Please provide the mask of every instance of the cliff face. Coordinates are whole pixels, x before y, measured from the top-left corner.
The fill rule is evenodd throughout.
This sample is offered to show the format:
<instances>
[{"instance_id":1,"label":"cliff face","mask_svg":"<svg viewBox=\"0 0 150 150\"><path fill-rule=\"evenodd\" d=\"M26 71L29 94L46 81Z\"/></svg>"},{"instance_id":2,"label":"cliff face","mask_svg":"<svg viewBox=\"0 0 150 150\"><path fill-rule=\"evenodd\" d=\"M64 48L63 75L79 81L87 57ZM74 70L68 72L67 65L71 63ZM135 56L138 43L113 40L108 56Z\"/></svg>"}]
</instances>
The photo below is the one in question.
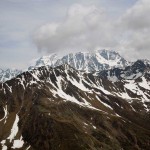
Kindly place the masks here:
<instances>
[{"instance_id":1,"label":"cliff face","mask_svg":"<svg viewBox=\"0 0 150 150\"><path fill-rule=\"evenodd\" d=\"M126 81L112 82L106 79L81 72L78 71L67 65L63 65L55 68L47 67L42 67L22 73L15 78L0 85L0 149L20 149L24 150L28 149L33 150L87 150L118 150L122 149L127 150L131 149L139 150L141 149L148 150L150 146L150 100L149 102L150 89L142 87L141 83L146 80L149 86L149 74L147 73L133 81L140 90L140 93L129 90ZM123 96L126 92L127 96Z\"/></svg>"}]
</instances>

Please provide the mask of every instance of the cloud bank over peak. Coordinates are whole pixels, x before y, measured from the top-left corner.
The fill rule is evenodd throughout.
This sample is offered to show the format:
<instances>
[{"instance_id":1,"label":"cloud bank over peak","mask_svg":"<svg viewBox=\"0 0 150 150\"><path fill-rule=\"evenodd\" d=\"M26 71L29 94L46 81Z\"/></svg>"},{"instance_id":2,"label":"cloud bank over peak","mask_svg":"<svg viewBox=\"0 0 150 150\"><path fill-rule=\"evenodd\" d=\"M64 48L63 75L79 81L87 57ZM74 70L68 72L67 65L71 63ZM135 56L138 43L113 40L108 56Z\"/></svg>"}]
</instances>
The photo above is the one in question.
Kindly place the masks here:
<instances>
[{"instance_id":1,"label":"cloud bank over peak","mask_svg":"<svg viewBox=\"0 0 150 150\"><path fill-rule=\"evenodd\" d=\"M59 22L53 22L42 26L35 32L34 36L34 40L39 50L50 52L70 50L91 50L99 48L100 45L102 47L106 45L109 47L110 46L114 46L115 40L111 39L111 34L112 33L108 34L109 30L111 33L111 26L110 21L106 15L105 11L101 8L97 8L97 7L93 5L89 6L85 6L78 4L74 4L69 8L65 18L63 21Z\"/></svg>"},{"instance_id":2,"label":"cloud bank over peak","mask_svg":"<svg viewBox=\"0 0 150 150\"><path fill-rule=\"evenodd\" d=\"M64 19L58 22L51 22L47 24L43 25L35 31L33 39L39 51L43 51L47 53L51 53L56 52L62 53L85 50L90 51L103 48L110 49L115 49L119 51L122 55L125 54L128 59L146 58L148 59L150 58L150 54L149 50L150 46L150 39L149 35L150 31L150 19L148 14L150 13L150 0L139 0L122 15L117 18L111 16L111 14L107 13L107 10L94 5L89 5L73 4L68 10L66 15Z\"/></svg>"},{"instance_id":3,"label":"cloud bank over peak","mask_svg":"<svg viewBox=\"0 0 150 150\"><path fill-rule=\"evenodd\" d=\"M123 21L124 19L124 26L135 31L142 30L148 28L150 28L150 19L148 14L150 13L150 1L148 0L141 0L137 1L136 5L135 5L132 7L128 9L128 10L122 18Z\"/></svg>"}]
</instances>

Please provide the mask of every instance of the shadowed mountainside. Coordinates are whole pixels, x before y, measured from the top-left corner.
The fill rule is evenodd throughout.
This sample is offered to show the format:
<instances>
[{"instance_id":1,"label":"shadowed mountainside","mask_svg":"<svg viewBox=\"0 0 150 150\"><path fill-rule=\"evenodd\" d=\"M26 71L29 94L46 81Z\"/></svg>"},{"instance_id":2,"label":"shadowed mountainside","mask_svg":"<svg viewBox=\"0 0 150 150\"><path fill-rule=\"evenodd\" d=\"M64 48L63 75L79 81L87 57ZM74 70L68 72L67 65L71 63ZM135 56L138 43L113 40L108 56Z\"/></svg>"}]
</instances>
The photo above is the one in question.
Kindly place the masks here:
<instances>
[{"instance_id":1,"label":"shadowed mountainside","mask_svg":"<svg viewBox=\"0 0 150 150\"><path fill-rule=\"evenodd\" d=\"M0 149L6 149L37 150L41 149L48 150L105 150L121 150L119 149L127 150L131 149L139 150L143 149L148 150L150 145L150 124L149 126L150 118L150 100L149 102L150 89L143 87L142 84L146 79L148 86L150 79L149 72L145 72L142 76L136 79L128 81L124 81L112 82L106 79L78 71L67 65L64 65L53 68L46 66L22 73L15 78L4 83L0 84ZM141 92L139 93L134 92L134 89L129 89L128 86L133 84Z\"/></svg>"}]
</instances>

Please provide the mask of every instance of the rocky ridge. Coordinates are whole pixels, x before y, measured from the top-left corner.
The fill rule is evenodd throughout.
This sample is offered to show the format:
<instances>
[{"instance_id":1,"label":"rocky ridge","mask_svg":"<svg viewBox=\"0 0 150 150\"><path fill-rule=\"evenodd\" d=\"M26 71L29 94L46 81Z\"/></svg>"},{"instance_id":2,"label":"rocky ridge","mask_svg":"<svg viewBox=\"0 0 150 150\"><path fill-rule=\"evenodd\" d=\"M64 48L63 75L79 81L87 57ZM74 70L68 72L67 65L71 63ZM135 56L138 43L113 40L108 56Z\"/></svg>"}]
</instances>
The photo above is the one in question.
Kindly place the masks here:
<instances>
[{"instance_id":1,"label":"rocky ridge","mask_svg":"<svg viewBox=\"0 0 150 150\"><path fill-rule=\"evenodd\" d=\"M62 150L68 150L72 149L79 150L118 150L122 149L126 150L131 149L141 149L148 150L150 141L150 125L149 127L150 115L149 111L150 109L150 78L149 71L146 72L141 76L135 79L112 82L104 78L97 76L95 76L91 73L84 73L75 69L68 65L63 65L53 68L49 66L45 66L34 69L31 71L24 72L16 77L4 83L0 84L0 137L1 149L27 149L32 150L36 149L55 150L59 149Z\"/></svg>"}]
</instances>

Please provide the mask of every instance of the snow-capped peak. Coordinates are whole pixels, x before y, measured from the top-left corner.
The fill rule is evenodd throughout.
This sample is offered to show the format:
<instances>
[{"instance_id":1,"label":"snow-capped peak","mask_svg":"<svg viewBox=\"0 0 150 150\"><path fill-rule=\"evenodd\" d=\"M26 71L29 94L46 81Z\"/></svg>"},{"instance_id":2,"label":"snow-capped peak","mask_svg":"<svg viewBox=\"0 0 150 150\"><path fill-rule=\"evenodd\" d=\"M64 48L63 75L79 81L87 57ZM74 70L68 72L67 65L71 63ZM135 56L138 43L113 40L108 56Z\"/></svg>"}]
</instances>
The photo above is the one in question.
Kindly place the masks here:
<instances>
[{"instance_id":1,"label":"snow-capped peak","mask_svg":"<svg viewBox=\"0 0 150 150\"><path fill-rule=\"evenodd\" d=\"M111 50L99 50L95 51L87 52L82 52L70 53L62 57L58 57L58 55L56 54L52 54L48 56L44 56L37 60L36 61L33 66L29 67L29 69L47 65L54 67L61 65L66 63L78 70L82 70L88 72L97 71L114 68L123 68L127 66L128 66L129 62L127 61L116 52Z\"/></svg>"},{"instance_id":2,"label":"snow-capped peak","mask_svg":"<svg viewBox=\"0 0 150 150\"><path fill-rule=\"evenodd\" d=\"M15 77L22 72L21 70L13 69L0 69L0 82L4 82L11 79Z\"/></svg>"},{"instance_id":3,"label":"snow-capped peak","mask_svg":"<svg viewBox=\"0 0 150 150\"><path fill-rule=\"evenodd\" d=\"M120 67L118 68L123 68L129 65L129 62L127 61L116 52L112 50L108 51L109 50L100 50L96 51L96 56L99 62L99 63L103 64L107 64L109 67L107 69L115 68Z\"/></svg>"},{"instance_id":4,"label":"snow-capped peak","mask_svg":"<svg viewBox=\"0 0 150 150\"><path fill-rule=\"evenodd\" d=\"M54 66L54 65L58 58L57 54L53 53L54 54L51 54L47 56L42 56L41 58L34 60L33 59L31 66L27 69L31 70L31 69L43 66L49 65L50 66Z\"/></svg>"}]
</instances>

